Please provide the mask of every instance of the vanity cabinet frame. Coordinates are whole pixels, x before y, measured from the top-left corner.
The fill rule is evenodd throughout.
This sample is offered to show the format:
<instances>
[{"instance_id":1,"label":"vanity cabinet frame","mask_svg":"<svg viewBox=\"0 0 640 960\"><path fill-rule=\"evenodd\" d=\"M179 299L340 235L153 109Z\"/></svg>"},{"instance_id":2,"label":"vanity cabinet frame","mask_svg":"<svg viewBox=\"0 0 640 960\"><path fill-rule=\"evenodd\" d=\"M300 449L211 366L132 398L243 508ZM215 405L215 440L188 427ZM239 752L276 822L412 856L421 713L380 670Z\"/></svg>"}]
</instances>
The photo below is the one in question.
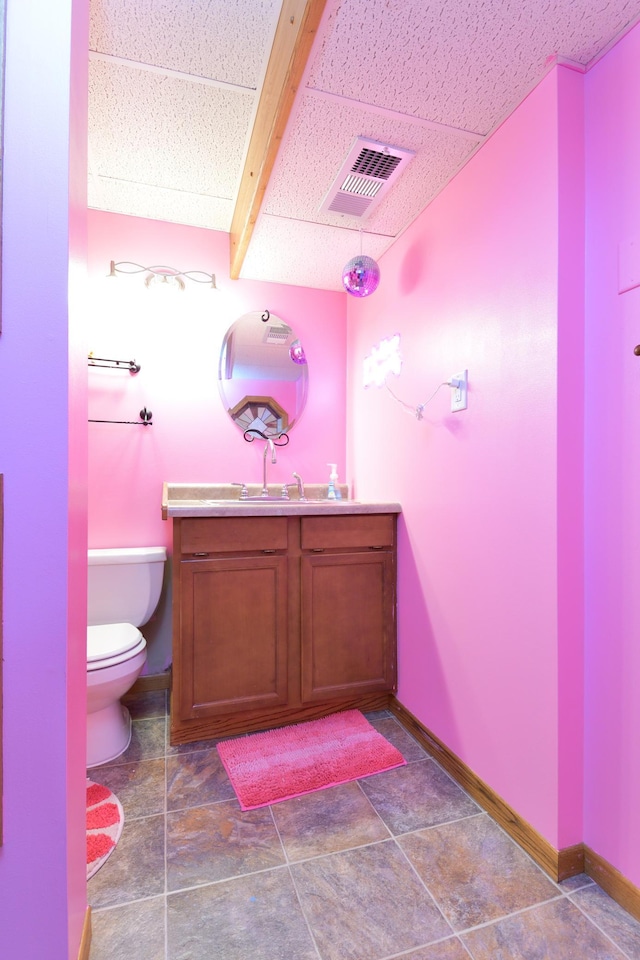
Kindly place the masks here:
<instances>
[{"instance_id":1,"label":"vanity cabinet frame","mask_svg":"<svg viewBox=\"0 0 640 960\"><path fill-rule=\"evenodd\" d=\"M173 582L173 658L170 733L171 744L216 738L303 721L346 709L374 710L387 706L390 694L396 691L396 514L259 517L174 517Z\"/></svg>"}]
</instances>

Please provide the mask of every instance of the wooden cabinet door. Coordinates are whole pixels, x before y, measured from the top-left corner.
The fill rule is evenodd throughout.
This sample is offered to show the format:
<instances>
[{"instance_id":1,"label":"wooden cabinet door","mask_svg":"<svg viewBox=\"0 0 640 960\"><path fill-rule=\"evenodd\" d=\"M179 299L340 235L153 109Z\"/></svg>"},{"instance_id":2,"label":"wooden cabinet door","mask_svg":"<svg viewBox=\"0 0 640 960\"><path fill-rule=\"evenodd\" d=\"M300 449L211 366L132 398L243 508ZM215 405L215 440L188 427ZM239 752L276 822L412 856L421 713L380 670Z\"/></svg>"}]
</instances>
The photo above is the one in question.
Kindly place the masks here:
<instances>
[{"instance_id":1,"label":"wooden cabinet door","mask_svg":"<svg viewBox=\"0 0 640 960\"><path fill-rule=\"evenodd\" d=\"M174 663L174 679L179 699L178 714L181 719L202 719L223 714L266 708L286 704L288 691L287 560L283 554L181 561L180 566L180 647L179 664Z\"/></svg>"},{"instance_id":2,"label":"wooden cabinet door","mask_svg":"<svg viewBox=\"0 0 640 960\"><path fill-rule=\"evenodd\" d=\"M395 566L393 552L376 550L369 552L307 554L302 557L302 595L301 608L302 648L302 698L304 703L394 689L396 676L395 649Z\"/></svg>"}]
</instances>

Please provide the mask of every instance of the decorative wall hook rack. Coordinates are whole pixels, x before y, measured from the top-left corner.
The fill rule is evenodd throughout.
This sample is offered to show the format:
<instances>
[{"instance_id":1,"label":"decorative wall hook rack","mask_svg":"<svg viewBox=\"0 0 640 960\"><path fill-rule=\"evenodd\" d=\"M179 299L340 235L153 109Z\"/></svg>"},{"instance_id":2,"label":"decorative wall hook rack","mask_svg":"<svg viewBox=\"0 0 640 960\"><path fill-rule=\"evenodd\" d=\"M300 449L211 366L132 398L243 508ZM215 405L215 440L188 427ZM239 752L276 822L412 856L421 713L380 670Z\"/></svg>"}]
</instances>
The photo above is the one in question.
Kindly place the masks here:
<instances>
[{"instance_id":1,"label":"decorative wall hook rack","mask_svg":"<svg viewBox=\"0 0 640 960\"><path fill-rule=\"evenodd\" d=\"M152 412L145 407L139 413L140 420L134 421L110 420L100 419L89 419L89 422L99 423L122 424L127 424L147 426L152 425Z\"/></svg>"},{"instance_id":2,"label":"decorative wall hook rack","mask_svg":"<svg viewBox=\"0 0 640 960\"><path fill-rule=\"evenodd\" d=\"M88 356L88 362L89 366L93 366L101 368L128 369L131 375L136 375L142 367L134 360L125 361L121 360L115 360L95 357L90 353Z\"/></svg>"},{"instance_id":3,"label":"decorative wall hook rack","mask_svg":"<svg viewBox=\"0 0 640 960\"><path fill-rule=\"evenodd\" d=\"M154 282L166 283L178 286L181 290L185 289L185 279L198 283L208 284L212 289L217 289L215 275L198 270L188 271L182 271L172 267L163 265L145 266L136 263L124 261L115 263L112 259L110 266L109 277L115 277L118 273L131 274L146 273L145 284L148 288Z\"/></svg>"},{"instance_id":4,"label":"decorative wall hook rack","mask_svg":"<svg viewBox=\"0 0 640 960\"><path fill-rule=\"evenodd\" d=\"M285 432L275 435L269 435L255 428L250 428L243 432L243 437L246 442L253 442L257 437L266 441L270 441L276 446L283 447L289 444L289 435Z\"/></svg>"}]
</instances>

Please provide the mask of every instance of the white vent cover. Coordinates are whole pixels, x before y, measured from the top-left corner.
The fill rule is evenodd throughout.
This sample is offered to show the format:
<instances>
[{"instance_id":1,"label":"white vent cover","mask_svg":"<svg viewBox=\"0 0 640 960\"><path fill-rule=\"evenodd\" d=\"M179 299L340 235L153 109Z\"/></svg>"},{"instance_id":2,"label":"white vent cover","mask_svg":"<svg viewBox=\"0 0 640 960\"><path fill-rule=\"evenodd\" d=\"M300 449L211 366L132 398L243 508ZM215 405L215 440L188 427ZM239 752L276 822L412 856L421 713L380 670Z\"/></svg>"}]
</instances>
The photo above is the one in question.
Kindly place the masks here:
<instances>
[{"instance_id":1,"label":"white vent cover","mask_svg":"<svg viewBox=\"0 0 640 960\"><path fill-rule=\"evenodd\" d=\"M386 194L414 155L413 151L358 137L354 142L338 174L320 208L321 212L339 213L363 219L371 213L374 208Z\"/></svg>"},{"instance_id":2,"label":"white vent cover","mask_svg":"<svg viewBox=\"0 0 640 960\"><path fill-rule=\"evenodd\" d=\"M276 325L272 324L268 325L261 341L266 344L286 344L292 334L292 328L282 322L281 324Z\"/></svg>"}]
</instances>

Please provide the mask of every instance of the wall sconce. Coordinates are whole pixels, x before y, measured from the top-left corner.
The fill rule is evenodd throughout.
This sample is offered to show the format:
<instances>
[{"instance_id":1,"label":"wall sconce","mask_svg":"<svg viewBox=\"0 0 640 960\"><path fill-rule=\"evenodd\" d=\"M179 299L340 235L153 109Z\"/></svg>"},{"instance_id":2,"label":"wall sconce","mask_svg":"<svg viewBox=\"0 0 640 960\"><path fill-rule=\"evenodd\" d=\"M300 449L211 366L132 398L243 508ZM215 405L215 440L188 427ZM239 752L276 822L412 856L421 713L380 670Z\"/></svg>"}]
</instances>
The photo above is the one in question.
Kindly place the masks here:
<instances>
[{"instance_id":1,"label":"wall sconce","mask_svg":"<svg viewBox=\"0 0 640 960\"><path fill-rule=\"evenodd\" d=\"M117 263L111 260L109 277L114 277L119 273L131 275L141 273L146 273L145 284L148 288L151 284L166 283L184 290L185 286L185 279L198 283L208 284L211 288L216 289L215 275L198 270L192 271L181 271L175 268L167 266L152 266L146 267L136 263L123 261Z\"/></svg>"}]
</instances>

